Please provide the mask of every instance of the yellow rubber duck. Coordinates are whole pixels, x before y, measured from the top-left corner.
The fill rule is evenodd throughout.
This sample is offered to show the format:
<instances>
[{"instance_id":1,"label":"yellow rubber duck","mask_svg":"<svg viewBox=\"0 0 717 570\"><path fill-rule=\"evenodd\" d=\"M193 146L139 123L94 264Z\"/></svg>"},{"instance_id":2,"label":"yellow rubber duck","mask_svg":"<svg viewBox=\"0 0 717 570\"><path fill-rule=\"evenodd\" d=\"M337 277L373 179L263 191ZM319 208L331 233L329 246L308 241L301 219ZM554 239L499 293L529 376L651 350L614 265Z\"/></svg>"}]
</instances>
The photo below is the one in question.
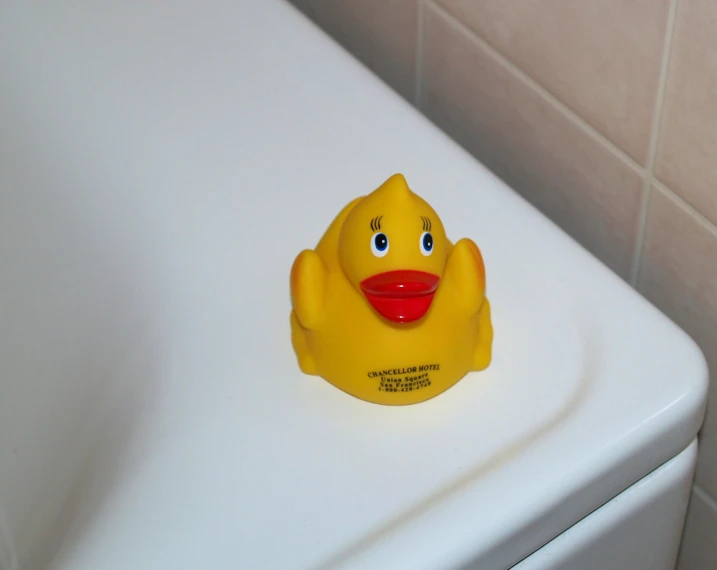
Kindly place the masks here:
<instances>
[{"instance_id":1,"label":"yellow rubber duck","mask_svg":"<svg viewBox=\"0 0 717 570\"><path fill-rule=\"evenodd\" d=\"M345 206L326 231L315 250L304 250L297 256L291 271L291 320L292 342L301 370L306 374L320 376L338 388L362 400L387 405L415 404L432 398L454 385L470 371L484 370L490 364L493 338L490 304L485 294L486 280L484 264L480 250L470 239L461 239L454 245L448 239L439 217L430 205L410 190L404 176L396 174L367 196L357 198Z\"/></svg>"}]
</instances>

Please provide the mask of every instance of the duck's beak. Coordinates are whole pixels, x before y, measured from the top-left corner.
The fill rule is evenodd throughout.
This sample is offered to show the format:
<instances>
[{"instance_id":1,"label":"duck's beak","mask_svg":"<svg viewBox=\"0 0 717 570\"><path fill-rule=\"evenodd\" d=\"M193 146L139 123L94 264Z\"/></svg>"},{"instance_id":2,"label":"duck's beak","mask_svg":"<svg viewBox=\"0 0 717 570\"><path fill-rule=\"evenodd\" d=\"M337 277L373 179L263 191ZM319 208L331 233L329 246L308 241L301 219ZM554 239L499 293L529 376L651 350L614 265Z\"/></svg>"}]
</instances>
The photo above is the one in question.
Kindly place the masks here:
<instances>
[{"instance_id":1,"label":"duck's beak","mask_svg":"<svg viewBox=\"0 0 717 570\"><path fill-rule=\"evenodd\" d=\"M385 318L394 322L407 323L420 319L426 314L431 304L440 280L438 276L426 272L411 270L396 270L375 275L364 280L360 285L362 291L369 302L376 311Z\"/></svg>"}]
</instances>

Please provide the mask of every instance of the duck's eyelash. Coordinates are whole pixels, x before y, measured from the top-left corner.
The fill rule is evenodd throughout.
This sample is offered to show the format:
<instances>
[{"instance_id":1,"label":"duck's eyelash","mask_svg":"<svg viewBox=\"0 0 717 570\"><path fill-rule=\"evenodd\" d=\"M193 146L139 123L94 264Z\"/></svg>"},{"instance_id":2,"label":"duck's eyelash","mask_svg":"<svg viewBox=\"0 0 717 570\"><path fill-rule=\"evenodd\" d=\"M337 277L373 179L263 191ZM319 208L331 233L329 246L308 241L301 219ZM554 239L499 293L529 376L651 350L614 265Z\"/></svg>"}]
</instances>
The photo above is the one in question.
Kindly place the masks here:
<instances>
[{"instance_id":1,"label":"duck's eyelash","mask_svg":"<svg viewBox=\"0 0 717 570\"><path fill-rule=\"evenodd\" d=\"M431 231L432 224L429 218L421 216L421 217L423 224L423 230L426 231Z\"/></svg>"},{"instance_id":2,"label":"duck's eyelash","mask_svg":"<svg viewBox=\"0 0 717 570\"><path fill-rule=\"evenodd\" d=\"M382 215L371 220L371 228L374 232L381 229L381 221L383 217Z\"/></svg>"}]
</instances>

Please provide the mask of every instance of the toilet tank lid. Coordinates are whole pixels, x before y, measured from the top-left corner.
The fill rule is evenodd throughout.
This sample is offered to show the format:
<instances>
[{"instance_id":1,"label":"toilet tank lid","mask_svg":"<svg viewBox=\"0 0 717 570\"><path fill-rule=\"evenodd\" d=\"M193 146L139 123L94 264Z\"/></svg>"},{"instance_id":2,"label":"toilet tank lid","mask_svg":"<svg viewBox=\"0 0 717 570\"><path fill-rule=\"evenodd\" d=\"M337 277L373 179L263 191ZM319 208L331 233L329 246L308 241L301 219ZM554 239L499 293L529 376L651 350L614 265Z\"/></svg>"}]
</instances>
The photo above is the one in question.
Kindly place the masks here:
<instances>
[{"instance_id":1,"label":"toilet tank lid","mask_svg":"<svg viewBox=\"0 0 717 570\"><path fill-rule=\"evenodd\" d=\"M138 294L155 295L144 335L127 362L122 382L147 379L118 454L86 457L97 484L84 487L55 568L172 568L455 568L472 560L481 568L510 566L679 452L696 437L704 409L708 376L704 359L692 339L474 159L295 10L283 1L127 2L33 11L31 0L1 18L0 34L13 57L0 64L0 75L10 79L6 105L16 104L18 133L34 135L38 157L55 157L69 175L54 182L72 204L80 204L127 257L152 261L135 275ZM389 408L363 403L298 370L289 339L288 272L296 253L315 244L331 218L348 200L373 189L394 172L403 172L412 188L436 208L452 238L470 237L481 247L486 263L495 330L495 361L486 372L471 374L440 397L415 407ZM98 429L98 442L114 441L111 422Z\"/></svg>"}]
</instances>

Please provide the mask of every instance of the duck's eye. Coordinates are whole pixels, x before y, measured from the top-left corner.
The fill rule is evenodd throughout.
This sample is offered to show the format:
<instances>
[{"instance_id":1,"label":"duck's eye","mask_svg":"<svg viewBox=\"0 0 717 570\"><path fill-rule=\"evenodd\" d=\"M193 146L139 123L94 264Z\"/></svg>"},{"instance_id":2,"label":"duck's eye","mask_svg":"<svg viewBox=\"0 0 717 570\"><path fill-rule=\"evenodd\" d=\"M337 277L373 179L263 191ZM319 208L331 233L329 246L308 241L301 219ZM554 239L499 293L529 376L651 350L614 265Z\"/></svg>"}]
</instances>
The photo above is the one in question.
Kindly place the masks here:
<instances>
[{"instance_id":1,"label":"duck's eye","mask_svg":"<svg viewBox=\"0 0 717 570\"><path fill-rule=\"evenodd\" d=\"M421 252L424 256L428 256L432 254L433 248L433 238L430 232L423 232L420 237L419 245Z\"/></svg>"},{"instance_id":2,"label":"duck's eye","mask_svg":"<svg viewBox=\"0 0 717 570\"><path fill-rule=\"evenodd\" d=\"M388 251L389 247L389 242L387 236L383 233L379 232L374 234L371 238L371 249L373 254L378 257L384 257Z\"/></svg>"}]
</instances>

